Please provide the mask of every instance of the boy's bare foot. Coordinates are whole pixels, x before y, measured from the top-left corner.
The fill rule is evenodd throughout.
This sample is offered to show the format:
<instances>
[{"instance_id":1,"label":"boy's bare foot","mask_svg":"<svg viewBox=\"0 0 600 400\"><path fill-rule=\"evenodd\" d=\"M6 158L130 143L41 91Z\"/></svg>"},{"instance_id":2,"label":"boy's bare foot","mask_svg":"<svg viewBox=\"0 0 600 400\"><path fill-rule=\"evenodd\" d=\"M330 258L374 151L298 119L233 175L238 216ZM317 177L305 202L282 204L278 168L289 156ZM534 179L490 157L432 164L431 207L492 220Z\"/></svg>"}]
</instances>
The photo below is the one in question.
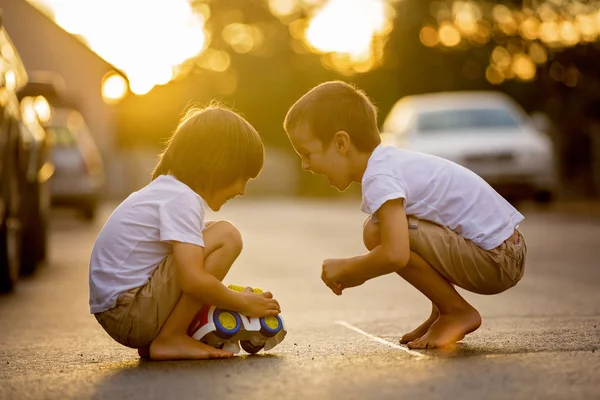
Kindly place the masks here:
<instances>
[{"instance_id":1,"label":"boy's bare foot","mask_svg":"<svg viewBox=\"0 0 600 400\"><path fill-rule=\"evenodd\" d=\"M464 338L465 335L478 329L481 324L481 316L473 307L462 312L450 314L440 314L437 320L431 326L425 335L408 343L409 349L425 349L440 348L452 346L458 341Z\"/></svg>"},{"instance_id":2,"label":"boy's bare foot","mask_svg":"<svg viewBox=\"0 0 600 400\"><path fill-rule=\"evenodd\" d=\"M425 335L432 325L439 317L439 313L436 307L432 312L428 319L424 322L418 327L412 331L403 335L400 341L401 344L405 344L413 341Z\"/></svg>"},{"instance_id":3,"label":"boy's bare foot","mask_svg":"<svg viewBox=\"0 0 600 400\"><path fill-rule=\"evenodd\" d=\"M186 335L165 338L157 337L151 344L149 350L149 355L152 360L171 360L194 359L204 359L227 358L232 357L233 353L218 349L196 340Z\"/></svg>"}]
</instances>

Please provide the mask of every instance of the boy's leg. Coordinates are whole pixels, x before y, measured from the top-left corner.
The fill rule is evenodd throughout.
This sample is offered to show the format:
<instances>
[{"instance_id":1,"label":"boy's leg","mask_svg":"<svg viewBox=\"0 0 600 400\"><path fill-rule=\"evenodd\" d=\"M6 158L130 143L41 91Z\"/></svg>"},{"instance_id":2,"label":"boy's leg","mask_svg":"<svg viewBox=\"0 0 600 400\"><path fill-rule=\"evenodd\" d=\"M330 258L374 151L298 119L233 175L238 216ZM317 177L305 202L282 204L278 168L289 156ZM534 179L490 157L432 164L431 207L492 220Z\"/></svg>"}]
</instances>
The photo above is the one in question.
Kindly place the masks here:
<instances>
[{"instance_id":1,"label":"boy's leg","mask_svg":"<svg viewBox=\"0 0 600 400\"><path fill-rule=\"evenodd\" d=\"M439 316L432 324L425 335L408 343L408 348L435 348L449 346L462 339L465 335L474 331L481 325L481 317L477 310L470 305L456 290L452 284L441 275L418 254L411 251L410 259L408 265L396 272L433 302L439 311Z\"/></svg>"},{"instance_id":2,"label":"boy's leg","mask_svg":"<svg viewBox=\"0 0 600 400\"><path fill-rule=\"evenodd\" d=\"M439 311L434 303L432 301L432 310L430 316L420 325L414 330L403 335L400 341L401 344L406 344L425 335L431 326L437 319L439 315ZM366 248L370 251L380 244L380 234L378 225L371 220L368 216L363 226L363 241Z\"/></svg>"},{"instance_id":3,"label":"boy's leg","mask_svg":"<svg viewBox=\"0 0 600 400\"><path fill-rule=\"evenodd\" d=\"M432 312L429 318L415 330L403 336L401 342L405 343L404 339L410 339L409 348L430 348L448 346L463 338L467 334L477 329L481 323L481 318L478 312L458 294L453 285L441 275L418 254L411 251L409 263L397 273L427 297L432 303ZM380 243L379 227L368 218L364 225L363 238L366 248L370 251ZM436 309L440 315L435 319Z\"/></svg>"},{"instance_id":4,"label":"boy's leg","mask_svg":"<svg viewBox=\"0 0 600 400\"><path fill-rule=\"evenodd\" d=\"M158 335L150 345L149 352L150 358L157 360L221 358L232 357L232 353L220 350L189 337L187 331L189 324L202 305L189 296L182 293L173 310L163 325ZM209 225L204 232L205 251L206 255L205 262L205 269L219 279L223 280L231 266L242 250L242 240L239 231L230 223L226 221L219 221Z\"/></svg>"}]
</instances>

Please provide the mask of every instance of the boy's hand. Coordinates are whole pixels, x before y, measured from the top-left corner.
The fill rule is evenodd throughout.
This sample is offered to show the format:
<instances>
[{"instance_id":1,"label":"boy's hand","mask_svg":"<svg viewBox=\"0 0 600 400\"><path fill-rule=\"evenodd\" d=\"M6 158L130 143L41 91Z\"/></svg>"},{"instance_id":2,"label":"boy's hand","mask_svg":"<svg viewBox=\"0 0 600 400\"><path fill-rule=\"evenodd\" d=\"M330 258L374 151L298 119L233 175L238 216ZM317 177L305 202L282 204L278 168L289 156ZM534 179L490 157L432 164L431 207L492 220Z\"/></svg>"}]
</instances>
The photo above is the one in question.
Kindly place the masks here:
<instances>
[{"instance_id":1,"label":"boy's hand","mask_svg":"<svg viewBox=\"0 0 600 400\"><path fill-rule=\"evenodd\" d=\"M341 295L343 290L347 288L361 285L365 281L353 275L350 270L350 259L328 259L323 262L322 269L322 275L321 277L324 283L337 295Z\"/></svg>"},{"instance_id":2,"label":"boy's hand","mask_svg":"<svg viewBox=\"0 0 600 400\"><path fill-rule=\"evenodd\" d=\"M272 292L264 292L260 294L257 294L247 291L241 293L244 297L244 307L240 312L246 316L259 318L269 316L275 316L279 314L281 310L278 302L273 297Z\"/></svg>"}]
</instances>

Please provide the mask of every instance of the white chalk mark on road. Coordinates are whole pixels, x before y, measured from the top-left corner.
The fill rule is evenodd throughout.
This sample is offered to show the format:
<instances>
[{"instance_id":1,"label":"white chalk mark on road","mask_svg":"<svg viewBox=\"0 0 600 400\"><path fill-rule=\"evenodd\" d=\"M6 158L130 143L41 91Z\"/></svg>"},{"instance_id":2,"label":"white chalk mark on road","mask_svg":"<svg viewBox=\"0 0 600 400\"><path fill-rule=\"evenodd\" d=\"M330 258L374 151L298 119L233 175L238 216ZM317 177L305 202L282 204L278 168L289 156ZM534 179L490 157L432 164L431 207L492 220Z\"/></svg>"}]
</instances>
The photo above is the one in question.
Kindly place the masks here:
<instances>
[{"instance_id":1,"label":"white chalk mark on road","mask_svg":"<svg viewBox=\"0 0 600 400\"><path fill-rule=\"evenodd\" d=\"M367 337L375 341L385 345L396 349L401 350L412 356L419 358L426 358L428 357L424 354L411 350L406 347L385 340L381 338L364 331L344 321L335 321L335 324L339 325L358 333Z\"/></svg>"}]
</instances>

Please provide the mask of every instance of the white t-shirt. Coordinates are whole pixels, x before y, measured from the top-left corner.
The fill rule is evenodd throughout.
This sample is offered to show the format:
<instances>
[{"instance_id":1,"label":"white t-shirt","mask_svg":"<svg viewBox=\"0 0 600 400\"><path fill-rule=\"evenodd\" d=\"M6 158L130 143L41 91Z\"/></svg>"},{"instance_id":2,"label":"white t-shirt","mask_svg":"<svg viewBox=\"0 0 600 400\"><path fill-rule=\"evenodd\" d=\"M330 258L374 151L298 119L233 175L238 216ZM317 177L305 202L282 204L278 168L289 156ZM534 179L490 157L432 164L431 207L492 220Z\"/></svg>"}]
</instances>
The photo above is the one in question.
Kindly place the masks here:
<instances>
[{"instance_id":1,"label":"white t-shirt","mask_svg":"<svg viewBox=\"0 0 600 400\"><path fill-rule=\"evenodd\" d=\"M372 153L362 180L362 211L372 215L386 202L393 199L403 198L406 214L448 227L485 250L493 249L511 236L517 226L524 218L520 213L477 174L451 161L431 155L403 150L394 147L379 145Z\"/></svg>"},{"instance_id":2,"label":"white t-shirt","mask_svg":"<svg viewBox=\"0 0 600 400\"><path fill-rule=\"evenodd\" d=\"M205 225L205 208L203 199L189 187L170 175L161 175L139 191L133 193L117 207L107 221L97 237L91 256L89 276L90 294L90 313L99 313L114 307L118 296L126 291L146 284L154 271L159 265L172 251L172 241L184 242L204 247L203 232Z\"/></svg>"}]
</instances>

